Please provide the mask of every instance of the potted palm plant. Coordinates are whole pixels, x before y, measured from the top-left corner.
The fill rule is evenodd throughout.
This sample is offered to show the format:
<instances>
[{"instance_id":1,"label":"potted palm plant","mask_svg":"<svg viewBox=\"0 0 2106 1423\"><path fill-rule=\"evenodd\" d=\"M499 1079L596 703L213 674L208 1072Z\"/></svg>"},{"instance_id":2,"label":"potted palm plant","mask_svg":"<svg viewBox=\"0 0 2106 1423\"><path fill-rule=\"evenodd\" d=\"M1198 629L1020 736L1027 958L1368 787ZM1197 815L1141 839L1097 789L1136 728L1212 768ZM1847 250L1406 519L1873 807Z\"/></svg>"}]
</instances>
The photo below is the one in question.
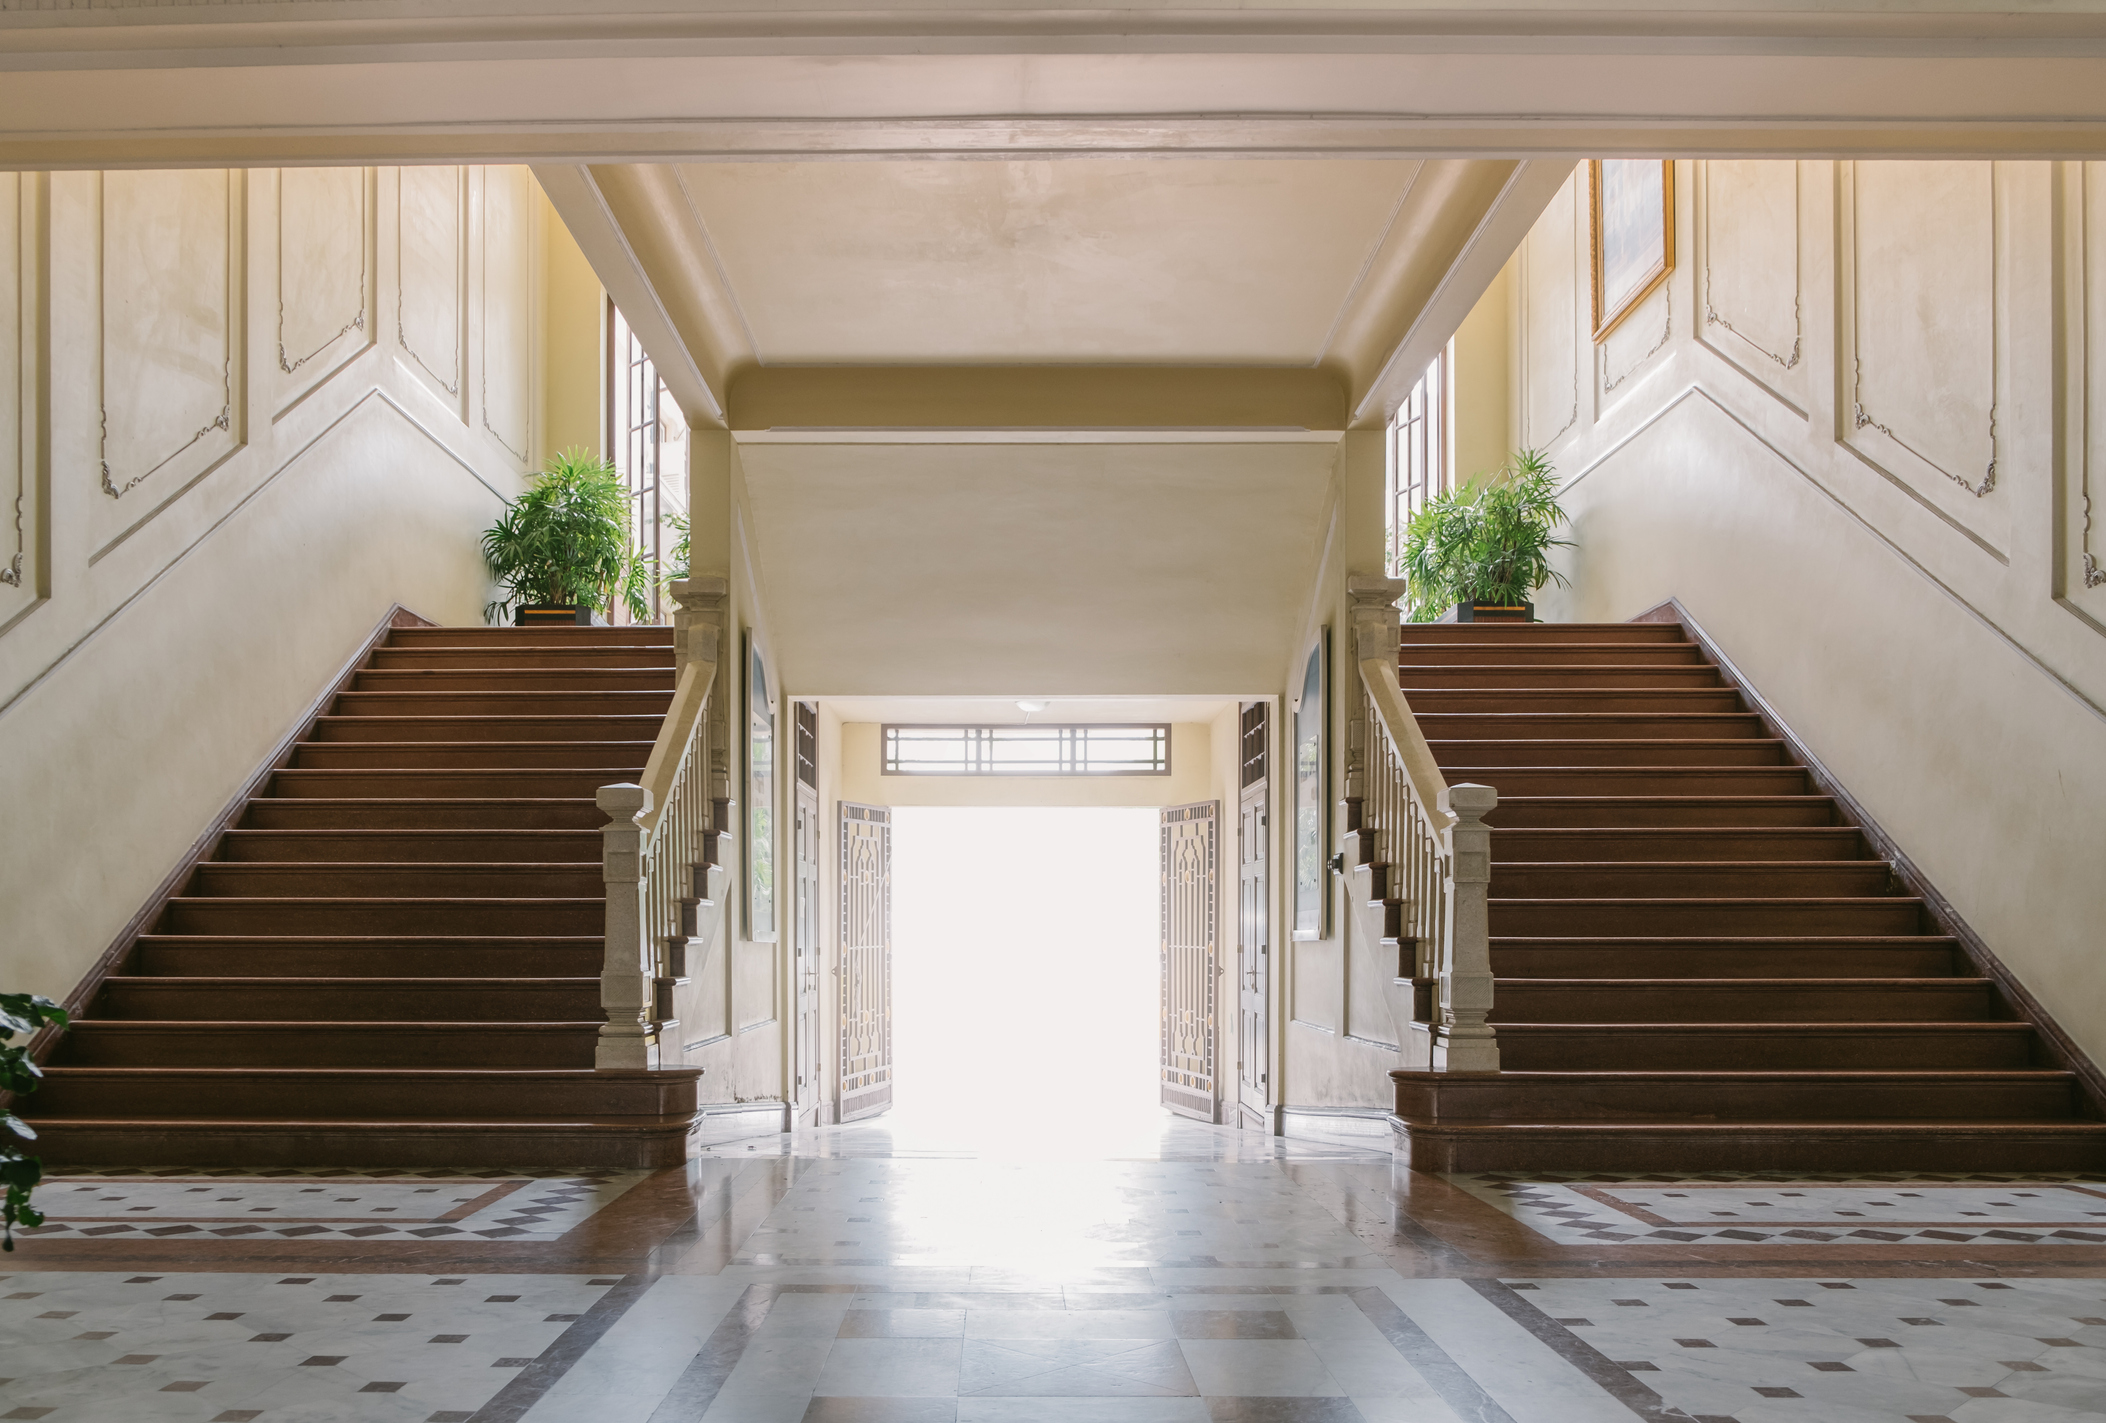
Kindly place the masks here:
<instances>
[{"instance_id":1,"label":"potted palm plant","mask_svg":"<svg viewBox=\"0 0 2106 1423\"><path fill-rule=\"evenodd\" d=\"M26 1046L0 1046L0 1132L0 1250L14 1251L14 1230L39 1226L44 1218L31 1203L31 1194L41 1179L41 1160L28 1152L25 1144L36 1139L36 1132L7 1109L11 1101L36 1090L43 1077ZM47 1026L64 1027L69 1021L68 1013L51 999L31 994L0 994L0 1044L10 1044L16 1033L32 1034Z\"/></svg>"},{"instance_id":2,"label":"potted palm plant","mask_svg":"<svg viewBox=\"0 0 2106 1423\"><path fill-rule=\"evenodd\" d=\"M619 599L635 622L647 620L653 571L629 532L629 495L613 465L581 449L570 449L550 458L547 467L481 538L485 560L505 595L487 606L486 617L494 623L510 612L517 626L554 623L592 624Z\"/></svg>"},{"instance_id":3,"label":"potted palm plant","mask_svg":"<svg viewBox=\"0 0 2106 1423\"><path fill-rule=\"evenodd\" d=\"M1573 546L1553 532L1569 518L1558 503L1552 465L1540 451L1526 450L1514 454L1502 469L1429 500L1411 519L1404 530L1397 571L1409 581L1408 610L1411 621L1430 622L1452 615L1458 621L1534 621L1531 594L1549 582L1564 587L1568 581L1548 563L1551 549Z\"/></svg>"}]
</instances>

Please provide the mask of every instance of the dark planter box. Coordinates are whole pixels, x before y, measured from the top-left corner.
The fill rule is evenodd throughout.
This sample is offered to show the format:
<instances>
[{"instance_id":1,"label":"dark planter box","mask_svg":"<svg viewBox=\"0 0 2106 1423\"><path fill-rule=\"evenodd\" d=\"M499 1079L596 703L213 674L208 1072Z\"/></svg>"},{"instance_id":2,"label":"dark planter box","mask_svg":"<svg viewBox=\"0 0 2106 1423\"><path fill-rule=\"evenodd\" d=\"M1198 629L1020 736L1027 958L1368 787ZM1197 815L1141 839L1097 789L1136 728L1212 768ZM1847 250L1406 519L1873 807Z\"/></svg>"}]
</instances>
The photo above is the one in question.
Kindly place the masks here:
<instances>
[{"instance_id":1,"label":"dark planter box","mask_svg":"<svg viewBox=\"0 0 2106 1423\"><path fill-rule=\"evenodd\" d=\"M606 622L599 614L598 610L588 605L522 605L515 611L515 627L561 625L606 626Z\"/></svg>"},{"instance_id":2,"label":"dark planter box","mask_svg":"<svg viewBox=\"0 0 2106 1423\"><path fill-rule=\"evenodd\" d=\"M1478 602L1459 602L1456 607L1454 620L1459 623L1480 622L1519 622L1526 623L1534 621L1532 603L1525 602L1513 605Z\"/></svg>"}]
</instances>

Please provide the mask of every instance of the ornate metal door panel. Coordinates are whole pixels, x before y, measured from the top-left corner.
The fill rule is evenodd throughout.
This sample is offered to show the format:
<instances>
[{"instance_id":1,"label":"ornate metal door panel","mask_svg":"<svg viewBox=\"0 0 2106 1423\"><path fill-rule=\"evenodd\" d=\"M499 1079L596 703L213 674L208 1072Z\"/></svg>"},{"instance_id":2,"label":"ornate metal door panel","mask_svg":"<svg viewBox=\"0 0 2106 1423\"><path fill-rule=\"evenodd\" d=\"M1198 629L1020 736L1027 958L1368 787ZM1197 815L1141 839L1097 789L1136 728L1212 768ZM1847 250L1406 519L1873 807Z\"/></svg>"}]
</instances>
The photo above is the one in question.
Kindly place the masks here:
<instances>
[{"instance_id":1,"label":"ornate metal door panel","mask_svg":"<svg viewBox=\"0 0 2106 1423\"><path fill-rule=\"evenodd\" d=\"M821 1020L823 946L821 940L819 801L816 789L801 781L796 787L794 837L796 894L793 971L795 975L796 1027L794 1102L801 1125L822 1103L825 1095L824 1048Z\"/></svg>"},{"instance_id":2,"label":"ornate metal door panel","mask_svg":"<svg viewBox=\"0 0 2106 1423\"><path fill-rule=\"evenodd\" d=\"M1216 1063L1217 894L1216 877L1219 802L1206 802L1163 810L1161 825L1162 1008L1161 1081L1163 1103L1178 1113L1210 1122L1219 1121Z\"/></svg>"},{"instance_id":3,"label":"ornate metal door panel","mask_svg":"<svg viewBox=\"0 0 2106 1423\"><path fill-rule=\"evenodd\" d=\"M1242 765L1239 810L1239 1071L1238 1075L1239 1125L1269 1130L1272 1119L1269 1102L1269 805L1268 705L1258 701L1242 711Z\"/></svg>"},{"instance_id":4,"label":"ornate metal door panel","mask_svg":"<svg viewBox=\"0 0 2106 1423\"><path fill-rule=\"evenodd\" d=\"M890 887L890 809L844 802L840 803L840 844L841 912L839 980L840 1046L836 1120L844 1122L887 1111L892 1101Z\"/></svg>"}]
</instances>

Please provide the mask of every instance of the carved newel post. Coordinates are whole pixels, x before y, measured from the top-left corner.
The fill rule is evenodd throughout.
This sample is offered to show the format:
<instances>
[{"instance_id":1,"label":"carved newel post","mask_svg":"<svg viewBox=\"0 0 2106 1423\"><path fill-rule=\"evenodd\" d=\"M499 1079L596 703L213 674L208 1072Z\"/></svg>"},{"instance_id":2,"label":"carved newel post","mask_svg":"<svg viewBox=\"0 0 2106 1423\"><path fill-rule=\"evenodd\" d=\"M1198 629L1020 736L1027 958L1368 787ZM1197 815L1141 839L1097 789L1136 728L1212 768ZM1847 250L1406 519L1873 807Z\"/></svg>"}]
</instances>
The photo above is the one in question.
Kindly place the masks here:
<instances>
[{"instance_id":1,"label":"carved newel post","mask_svg":"<svg viewBox=\"0 0 2106 1423\"><path fill-rule=\"evenodd\" d=\"M1448 962L1442 965L1440 1021L1435 1036L1433 1065L1436 1070L1497 1072L1500 1065L1495 1033L1487 1020L1493 1004L1493 976L1489 953L1488 894L1490 875L1490 830L1482 819L1499 801L1495 789L1474 783L1452 786L1442 797L1441 808L1453 817L1449 830L1452 888L1449 900L1450 925Z\"/></svg>"},{"instance_id":2,"label":"carved newel post","mask_svg":"<svg viewBox=\"0 0 2106 1423\"><path fill-rule=\"evenodd\" d=\"M654 1066L657 1049L655 1026L649 1015L649 982L653 969L646 956L643 831L637 820L651 808L650 792L631 782L600 787L596 794L597 805L610 818L603 830L603 873L606 901L601 999L606 1022L600 1027L594 1065L601 1069L642 1069Z\"/></svg>"},{"instance_id":3,"label":"carved newel post","mask_svg":"<svg viewBox=\"0 0 2106 1423\"><path fill-rule=\"evenodd\" d=\"M1361 573L1348 574L1347 583L1355 662L1380 661L1393 668L1397 665L1400 644L1401 616L1397 603L1408 591L1408 581Z\"/></svg>"}]
</instances>

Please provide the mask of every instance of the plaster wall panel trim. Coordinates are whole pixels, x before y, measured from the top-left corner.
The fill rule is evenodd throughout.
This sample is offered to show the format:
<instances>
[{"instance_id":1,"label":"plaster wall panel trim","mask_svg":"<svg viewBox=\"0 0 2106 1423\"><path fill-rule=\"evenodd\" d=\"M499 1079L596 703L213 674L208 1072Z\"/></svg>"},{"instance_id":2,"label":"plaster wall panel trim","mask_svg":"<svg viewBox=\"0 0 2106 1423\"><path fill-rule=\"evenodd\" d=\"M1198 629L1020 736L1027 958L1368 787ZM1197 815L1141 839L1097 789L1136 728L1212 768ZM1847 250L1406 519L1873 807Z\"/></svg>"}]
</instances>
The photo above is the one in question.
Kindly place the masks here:
<instances>
[{"instance_id":1,"label":"plaster wall panel trim","mask_svg":"<svg viewBox=\"0 0 2106 1423\"><path fill-rule=\"evenodd\" d=\"M77 656L120 615L149 594L278 479L366 406L377 404L393 412L501 502L508 498L435 432L386 391L377 389L368 392L306 441L141 586L98 619L37 674L0 703L0 719Z\"/></svg>"},{"instance_id":2,"label":"plaster wall panel trim","mask_svg":"<svg viewBox=\"0 0 2106 1423\"><path fill-rule=\"evenodd\" d=\"M2083 593L2106 585L2106 569L2093 542L2096 526L2106 515L2098 506L2094 485L2103 459L2094 459L2094 443L2106 437L2106 361L2093 358L2094 343L2106 341L2106 279L2094 274L2094 240L2106 241L2106 222L2094 224L2091 211L2093 201L2106 201L2106 182L2094 185L2093 178L2106 176L2098 162L2066 165L2067 193L2062 194L2067 247L2065 287L2057 311L2071 331L2064 344L2075 369L2075 381L2069 389L2068 452L2061 473L2065 499L2074 494L2076 527L2062 531L2068 547L2057 553L2074 563L2075 582ZM2088 622L2106 610L2106 603L2083 615Z\"/></svg>"},{"instance_id":3,"label":"plaster wall panel trim","mask_svg":"<svg viewBox=\"0 0 2106 1423\"><path fill-rule=\"evenodd\" d=\"M1662 326L1657 340L1625 368L1622 373L1606 379L1602 387L1604 395L1615 390L1643 368L1653 357L1666 348L1672 337L1672 281L1662 283L1660 289L1663 305ZM1615 342L1614 333L1600 347L1603 365L1607 366L1610 346Z\"/></svg>"},{"instance_id":4,"label":"plaster wall panel trim","mask_svg":"<svg viewBox=\"0 0 2106 1423\"><path fill-rule=\"evenodd\" d=\"M1737 179L1758 181L1775 175L1776 164L1761 161L1711 160L1695 163L1697 201L1694 225L1698 239L1698 276L1705 343L1732 360L1732 356L1707 335L1713 326L1783 373L1799 369L1805 347L1803 271L1800 249L1801 205L1798 164L1789 165L1790 207L1780 215L1788 242L1789 262L1779 262L1775 250L1750 255L1751 260L1730 260L1721 251L1723 241L1736 241L1751 228L1751 214L1738 210L1730 222L1721 222L1715 207L1723 195L1720 190ZM1727 294L1713 263L1745 280L1787 266L1790 276L1789 348L1781 352L1773 347L1783 343L1767 328L1778 314L1753 310L1752 293L1738 292L1739 302ZM1770 383L1764 374L1749 372L1766 386Z\"/></svg>"},{"instance_id":5,"label":"plaster wall panel trim","mask_svg":"<svg viewBox=\"0 0 2106 1423\"><path fill-rule=\"evenodd\" d=\"M236 452L243 442L235 429L244 341L246 176L230 169L99 173L96 190L100 489L114 503L152 480L160 497L100 545L90 562L97 561ZM131 243L121 255L111 252L113 228ZM111 207L119 207L124 220L111 223Z\"/></svg>"},{"instance_id":6,"label":"plaster wall panel trim","mask_svg":"<svg viewBox=\"0 0 2106 1423\"><path fill-rule=\"evenodd\" d=\"M1914 167L1979 169L1984 267L1970 274L1954 270L1955 254L1909 251L1905 260L1869 260L1865 250L1868 210L1861 201L1868 165L1848 161L1837 165L1837 263L1842 421L1840 444L1998 561L2008 563L2009 556L1988 534L1909 477L1910 464L1982 501L1998 488L1999 394L2007 373L2001 328L2005 305L2004 246L1997 190L1997 164L1987 163L1910 165ZM1962 440L1982 443L1974 454L1934 447L1933 440L1958 431L1931 429L1952 406L1932 399L1933 407L1894 413L1888 403L1901 398L1898 388L1870 395L1867 384L1898 373L1906 387L1929 399L1948 375L1978 352L1987 352L1986 388L1971 392L1981 409L1979 425ZM1947 350L1931 351L1931 338L1941 333L1936 323L1919 322L1909 349L1923 351L1931 371L1889 373L1878 364L1895 353L1875 351L1869 370L1864 342L1867 329L1898 331L1910 328L1909 317L1895 318L1901 305L1920 315L1933 305L1922 299L1934 287L1941 295L1935 314L1949 318L1973 296L1981 299L1979 330L1960 333L1948 328ZM1896 287L1880 294L1899 305L1868 322L1865 311L1867 276L1895 285L1914 278L1922 284L1913 291ZM1882 226L1909 215L1896 194L1889 193L1876 205ZM1913 231L1951 235L1963 229L1955 214L1943 223L1908 223ZM1911 195L1930 187L1932 174L1911 173ZM1858 437L1870 430L1885 438L1869 445Z\"/></svg>"},{"instance_id":7,"label":"plaster wall panel trim","mask_svg":"<svg viewBox=\"0 0 2106 1423\"><path fill-rule=\"evenodd\" d=\"M40 361L30 342L30 319L36 299L30 214L31 202L25 191L33 179L27 174L8 175L0 195L0 278L6 287L0 312L0 369L12 377L0 395L0 412L7 416L0 429L11 433L10 448L0 451L0 460L13 464L13 496L0 515L12 529L11 550L0 545L0 585L18 589L24 587L29 553L31 478L39 463L34 455L33 392Z\"/></svg>"},{"instance_id":8,"label":"plaster wall panel trim","mask_svg":"<svg viewBox=\"0 0 2106 1423\"><path fill-rule=\"evenodd\" d=\"M278 244L277 303L277 359L281 374L293 375L325 355L347 335L370 332L369 311L373 281L374 169L280 169L276 228ZM288 231L288 217L320 211L328 219L318 232ZM324 315L320 308L333 296L340 298L350 296L348 311L341 305ZM370 340L353 344L329 373L370 344ZM356 252L331 248L348 234L356 235ZM325 329L339 317L343 318L332 332ZM287 341L302 352L294 356ZM355 278L344 281L355 265ZM344 203L348 187L352 201Z\"/></svg>"},{"instance_id":9,"label":"plaster wall panel trim","mask_svg":"<svg viewBox=\"0 0 2106 1423\"><path fill-rule=\"evenodd\" d=\"M1576 346L1579 338L1577 207L1575 174L1554 197L1544 216L1555 220L1537 224L1521 247L1517 288L1520 310L1518 328L1519 368L1523 374L1521 418L1523 445L1547 450L1578 426L1580 413L1580 372ZM1538 428L1549 419L1538 420L1536 378L1541 365L1537 348L1539 337L1545 345L1563 348L1565 364L1570 365L1570 410L1557 430L1544 436ZM1563 232L1557 251L1539 250L1538 234L1548 231ZM1539 286L1544 280L1555 282L1561 274L1565 290L1544 292ZM1558 309L1542 313L1541 319L1551 322L1549 329L1539 326L1539 309L1554 306Z\"/></svg>"},{"instance_id":10,"label":"plaster wall panel trim","mask_svg":"<svg viewBox=\"0 0 2106 1423\"><path fill-rule=\"evenodd\" d=\"M466 203L469 169L457 166L440 169L405 168L398 171L396 291L396 332L399 349L447 395L458 399L461 391L461 366L465 349L464 318L467 256ZM409 310L413 272L413 255L438 259L447 275L447 320L420 324L413 342ZM449 183L452 190L446 204L424 215L450 221L450 230L438 230L441 225L412 228L412 183L436 189L438 181ZM451 338L452 350L442 357L435 344L442 337ZM428 349L419 351L418 341Z\"/></svg>"},{"instance_id":11,"label":"plaster wall panel trim","mask_svg":"<svg viewBox=\"0 0 2106 1423\"><path fill-rule=\"evenodd\" d=\"M527 170L516 167L484 169L480 189L481 292L480 304L481 341L479 375L482 426L523 468L530 464L534 416L531 374L540 360L535 293L535 251ZM498 414L493 421L492 365L516 363L497 372ZM511 433L499 428L513 419L518 423ZM503 329L517 322L517 330Z\"/></svg>"},{"instance_id":12,"label":"plaster wall panel trim","mask_svg":"<svg viewBox=\"0 0 2106 1423\"><path fill-rule=\"evenodd\" d=\"M1802 477L1825 499L1871 535L1914 571L2093 716L2106 722L2106 707L2086 694L2030 650L1827 487L1806 468L1701 385L1693 382L1625 435L1596 455L1564 482L1562 489L1569 490L1648 434L1684 405L1695 400L1716 410L1787 467Z\"/></svg>"}]
</instances>

